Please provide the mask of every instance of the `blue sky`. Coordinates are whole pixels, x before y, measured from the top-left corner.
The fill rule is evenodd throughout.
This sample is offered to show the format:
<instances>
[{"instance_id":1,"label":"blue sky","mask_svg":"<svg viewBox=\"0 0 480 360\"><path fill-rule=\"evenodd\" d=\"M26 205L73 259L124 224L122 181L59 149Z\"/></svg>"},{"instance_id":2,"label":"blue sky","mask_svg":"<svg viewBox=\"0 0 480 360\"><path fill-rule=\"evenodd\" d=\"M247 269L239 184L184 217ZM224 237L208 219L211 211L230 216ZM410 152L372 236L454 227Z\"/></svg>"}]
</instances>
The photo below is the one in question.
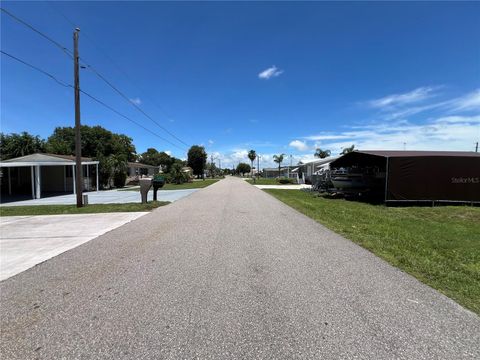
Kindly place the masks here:
<instances>
[{"instance_id":1,"label":"blue sky","mask_svg":"<svg viewBox=\"0 0 480 360\"><path fill-rule=\"evenodd\" d=\"M335 155L344 147L352 144L361 149L460 150L471 151L480 137L480 3L468 2L393 2L337 3L287 2L276 3L256 2L163 3L157 2L1 2L3 7L71 49L73 27L65 16L80 27L80 56L93 66L159 123L188 144L203 144L209 152L222 159L222 166L230 166L246 159L246 152L251 148L263 155L263 166L271 165L271 155L282 153L293 156L293 162L310 159L316 147L330 149ZM6 133L25 131L45 137L57 126L70 126L74 124L73 91L1 55L1 130ZM83 96L82 101L82 123L101 126L132 136L138 152L154 147L184 158L183 146L116 94L88 69L81 71L81 88L179 146L174 147ZM2 13L1 22L1 49L41 68L67 83L72 83L72 62L60 49Z\"/></svg>"}]
</instances>

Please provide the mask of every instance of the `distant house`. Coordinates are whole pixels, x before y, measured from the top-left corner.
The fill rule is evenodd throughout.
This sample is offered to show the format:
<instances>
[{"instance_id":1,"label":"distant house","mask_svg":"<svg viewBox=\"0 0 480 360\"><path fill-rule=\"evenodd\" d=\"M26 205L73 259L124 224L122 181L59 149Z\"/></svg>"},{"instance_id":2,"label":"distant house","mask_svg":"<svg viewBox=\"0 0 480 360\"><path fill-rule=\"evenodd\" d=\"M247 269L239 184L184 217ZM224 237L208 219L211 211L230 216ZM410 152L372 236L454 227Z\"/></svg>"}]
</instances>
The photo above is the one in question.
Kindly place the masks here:
<instances>
[{"instance_id":1,"label":"distant house","mask_svg":"<svg viewBox=\"0 0 480 360\"><path fill-rule=\"evenodd\" d=\"M327 166L328 167L331 162L339 158L341 156L331 156L326 158L321 159L317 159L312 161L297 165L295 169L292 171L295 176L299 175L298 176L299 183L311 183L312 175L316 174L323 168Z\"/></svg>"},{"instance_id":2,"label":"distant house","mask_svg":"<svg viewBox=\"0 0 480 360\"><path fill-rule=\"evenodd\" d=\"M2 161L0 163L0 178L2 202L9 198L40 198L46 196L75 193L76 189L75 178L75 156L39 153ZM86 191L98 190L98 167L99 161L95 161L89 158L82 158L83 189Z\"/></svg>"},{"instance_id":3,"label":"distant house","mask_svg":"<svg viewBox=\"0 0 480 360\"><path fill-rule=\"evenodd\" d=\"M128 162L128 175L129 177L142 176L152 176L158 173L159 171L159 167L135 162Z\"/></svg>"},{"instance_id":4,"label":"distant house","mask_svg":"<svg viewBox=\"0 0 480 360\"><path fill-rule=\"evenodd\" d=\"M190 176L193 176L193 169L191 167L187 166L183 167L182 166L182 171Z\"/></svg>"},{"instance_id":5,"label":"distant house","mask_svg":"<svg viewBox=\"0 0 480 360\"><path fill-rule=\"evenodd\" d=\"M297 167L293 166L286 166L280 168L280 173L278 167L274 168L264 168L263 171L263 177L267 178L288 177L292 177L293 176L293 172L292 171Z\"/></svg>"}]
</instances>

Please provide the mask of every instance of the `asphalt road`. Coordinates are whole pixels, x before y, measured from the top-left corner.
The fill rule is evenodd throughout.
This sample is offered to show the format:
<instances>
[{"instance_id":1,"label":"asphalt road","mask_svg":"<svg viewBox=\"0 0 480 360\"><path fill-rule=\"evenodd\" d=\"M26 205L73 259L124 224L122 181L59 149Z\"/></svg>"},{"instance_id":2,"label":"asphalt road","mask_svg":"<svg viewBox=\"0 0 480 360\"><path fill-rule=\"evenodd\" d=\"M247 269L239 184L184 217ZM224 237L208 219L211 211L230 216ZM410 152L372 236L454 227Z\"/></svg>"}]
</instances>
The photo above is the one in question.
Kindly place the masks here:
<instances>
[{"instance_id":1,"label":"asphalt road","mask_svg":"<svg viewBox=\"0 0 480 360\"><path fill-rule=\"evenodd\" d=\"M375 256L286 206L262 191L238 179L226 179L121 227L0 283L1 359L375 359L480 359L480 319L451 300L389 265Z\"/></svg>"}]
</instances>

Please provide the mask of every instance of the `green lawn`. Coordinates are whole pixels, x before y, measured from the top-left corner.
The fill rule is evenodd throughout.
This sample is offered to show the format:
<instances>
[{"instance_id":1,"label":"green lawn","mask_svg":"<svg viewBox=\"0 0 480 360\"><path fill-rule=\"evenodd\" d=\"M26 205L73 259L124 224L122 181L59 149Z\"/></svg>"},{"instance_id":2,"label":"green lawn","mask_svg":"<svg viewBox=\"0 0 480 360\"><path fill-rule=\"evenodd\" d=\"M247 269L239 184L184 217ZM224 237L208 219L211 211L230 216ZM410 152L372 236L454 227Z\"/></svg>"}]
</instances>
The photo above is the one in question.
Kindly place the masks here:
<instances>
[{"instance_id":1,"label":"green lawn","mask_svg":"<svg viewBox=\"0 0 480 360\"><path fill-rule=\"evenodd\" d=\"M281 184L277 179L267 178L258 178L260 179L256 179L255 181L250 179L245 181L247 181L251 184L260 185L293 185L288 183L286 184Z\"/></svg>"},{"instance_id":2,"label":"green lawn","mask_svg":"<svg viewBox=\"0 0 480 360\"><path fill-rule=\"evenodd\" d=\"M463 206L419 207L388 207L381 205L374 205L340 199L328 199L305 191L275 190L266 191L285 203L376 254L390 263L414 276L418 279L443 293L476 313L480 315L480 208Z\"/></svg>"},{"instance_id":3,"label":"green lawn","mask_svg":"<svg viewBox=\"0 0 480 360\"><path fill-rule=\"evenodd\" d=\"M4 206L0 207L0 216L14 216L37 215L77 214L96 213L123 212L127 212L150 211L160 206L164 206L170 203L158 201L156 202L150 202L146 204L136 203L108 204L93 204L78 209L75 205L50 205L28 206Z\"/></svg>"},{"instance_id":4,"label":"green lawn","mask_svg":"<svg viewBox=\"0 0 480 360\"><path fill-rule=\"evenodd\" d=\"M205 180L196 180L190 183L176 184L166 184L159 190L171 190L192 189L203 188L208 186L220 180L218 179L207 179ZM120 189L120 191L139 191L139 187L138 186L130 188Z\"/></svg>"}]
</instances>

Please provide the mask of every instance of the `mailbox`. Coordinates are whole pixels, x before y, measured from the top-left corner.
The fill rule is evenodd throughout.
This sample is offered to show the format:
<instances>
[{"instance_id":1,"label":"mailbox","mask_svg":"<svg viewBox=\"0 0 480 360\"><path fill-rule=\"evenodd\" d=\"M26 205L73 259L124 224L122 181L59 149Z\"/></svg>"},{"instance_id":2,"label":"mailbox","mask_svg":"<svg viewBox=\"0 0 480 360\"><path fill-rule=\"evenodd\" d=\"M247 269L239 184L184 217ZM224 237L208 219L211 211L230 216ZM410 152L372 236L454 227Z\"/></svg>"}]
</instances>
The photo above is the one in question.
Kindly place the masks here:
<instances>
[{"instance_id":1,"label":"mailbox","mask_svg":"<svg viewBox=\"0 0 480 360\"><path fill-rule=\"evenodd\" d=\"M148 178L143 178L139 180L141 197L141 200L143 204L146 204L147 202L148 191L149 191L152 185L152 179Z\"/></svg>"},{"instance_id":2,"label":"mailbox","mask_svg":"<svg viewBox=\"0 0 480 360\"><path fill-rule=\"evenodd\" d=\"M153 193L153 200L156 201L157 201L157 191L158 189L163 187L165 183L165 179L163 176L159 175L155 175L152 182L154 192Z\"/></svg>"}]
</instances>

